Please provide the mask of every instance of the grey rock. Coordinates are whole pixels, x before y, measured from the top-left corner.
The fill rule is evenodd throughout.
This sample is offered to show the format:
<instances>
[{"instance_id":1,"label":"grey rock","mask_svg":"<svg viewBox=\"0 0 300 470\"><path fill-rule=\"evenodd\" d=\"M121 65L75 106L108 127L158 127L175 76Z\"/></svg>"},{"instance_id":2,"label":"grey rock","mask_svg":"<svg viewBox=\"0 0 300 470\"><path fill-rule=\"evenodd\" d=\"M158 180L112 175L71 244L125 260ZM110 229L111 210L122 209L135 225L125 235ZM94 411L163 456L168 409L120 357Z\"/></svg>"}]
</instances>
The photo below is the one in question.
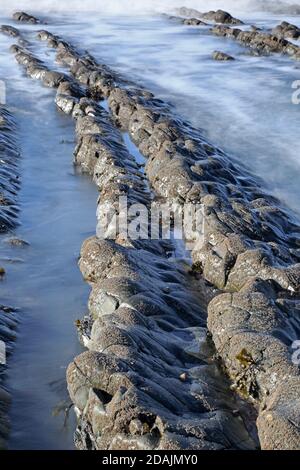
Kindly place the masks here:
<instances>
[{"instance_id":1,"label":"grey rock","mask_svg":"<svg viewBox=\"0 0 300 470\"><path fill-rule=\"evenodd\" d=\"M213 59L219 61L230 61L235 60L234 57L233 57L230 55L220 51L214 51L212 55Z\"/></svg>"},{"instance_id":2,"label":"grey rock","mask_svg":"<svg viewBox=\"0 0 300 470\"><path fill-rule=\"evenodd\" d=\"M217 23L237 25L239 24L243 24L243 23L240 19L235 18L229 13L223 10L220 9L215 11L210 11L201 15L201 17L207 20L216 22Z\"/></svg>"},{"instance_id":3,"label":"grey rock","mask_svg":"<svg viewBox=\"0 0 300 470\"><path fill-rule=\"evenodd\" d=\"M197 18L189 18L182 20L182 21L184 25L199 26L199 25L203 26L207 26L207 23L206 23L201 20Z\"/></svg>"},{"instance_id":4,"label":"grey rock","mask_svg":"<svg viewBox=\"0 0 300 470\"><path fill-rule=\"evenodd\" d=\"M16 21L27 23L35 24L40 23L40 20L37 18L31 15L21 11L20 11L13 13L13 19Z\"/></svg>"},{"instance_id":5,"label":"grey rock","mask_svg":"<svg viewBox=\"0 0 300 470\"><path fill-rule=\"evenodd\" d=\"M272 29L272 34L274 34L282 38L287 38L298 39L300 36L300 28L295 25L292 24L285 21L284 20L281 24Z\"/></svg>"},{"instance_id":6,"label":"grey rock","mask_svg":"<svg viewBox=\"0 0 300 470\"><path fill-rule=\"evenodd\" d=\"M0 27L0 32L1 32L9 36L14 37L19 37L20 35L20 34L19 30L9 25L3 25L1 26Z\"/></svg>"}]
</instances>

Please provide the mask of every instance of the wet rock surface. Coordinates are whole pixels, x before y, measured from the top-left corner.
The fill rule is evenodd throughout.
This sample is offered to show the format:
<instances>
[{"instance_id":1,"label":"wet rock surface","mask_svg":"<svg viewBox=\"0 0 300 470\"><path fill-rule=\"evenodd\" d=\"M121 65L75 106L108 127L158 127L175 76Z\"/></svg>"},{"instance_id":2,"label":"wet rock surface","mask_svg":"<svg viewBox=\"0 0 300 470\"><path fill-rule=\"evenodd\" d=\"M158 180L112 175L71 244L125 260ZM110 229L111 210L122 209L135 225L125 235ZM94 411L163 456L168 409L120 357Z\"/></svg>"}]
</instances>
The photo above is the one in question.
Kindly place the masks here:
<instances>
[{"instance_id":1,"label":"wet rock surface","mask_svg":"<svg viewBox=\"0 0 300 470\"><path fill-rule=\"evenodd\" d=\"M300 36L300 29L294 25L284 21L270 32L263 31L253 24L250 30L246 30L238 28L230 27L229 25L240 25L244 24L240 20L233 18L229 13L219 10L216 12L212 11L205 14L199 13L192 18L180 19L183 24L197 25L200 17L206 21L214 21L219 24L211 28L211 33L217 36L235 40L244 46L250 48L256 55L264 55L274 53L280 53L288 55L294 59L300 60L300 46L289 41L285 38L298 39ZM178 13L183 16L189 16L189 9L183 8L178 10Z\"/></svg>"},{"instance_id":2,"label":"wet rock surface","mask_svg":"<svg viewBox=\"0 0 300 470\"><path fill-rule=\"evenodd\" d=\"M19 161L20 155L15 136L16 130L16 126L12 115L2 104L0 107L0 233L2 234L11 230L16 226L18 217L17 193L20 185L19 174ZM8 306L0 305L0 449L5 448L9 430L9 422L7 416L7 412L10 401L10 397L3 385L3 380L5 375L6 367L2 362L6 355L6 357L11 353L15 339L15 330L17 325L14 310ZM4 268L0 265L0 284L7 273ZM5 344L6 352L3 348Z\"/></svg>"},{"instance_id":3,"label":"wet rock surface","mask_svg":"<svg viewBox=\"0 0 300 470\"><path fill-rule=\"evenodd\" d=\"M13 13L13 18L15 21L27 23L36 24L41 22L39 19L31 15L21 11L20 11Z\"/></svg>"},{"instance_id":4,"label":"wet rock surface","mask_svg":"<svg viewBox=\"0 0 300 470\"><path fill-rule=\"evenodd\" d=\"M213 10L204 13L192 8L182 7L175 11L181 16L188 17L187 19L198 19L200 18L208 21L225 24L244 24L240 19L235 18L229 13L223 10L219 9L215 11Z\"/></svg>"},{"instance_id":5,"label":"wet rock surface","mask_svg":"<svg viewBox=\"0 0 300 470\"><path fill-rule=\"evenodd\" d=\"M253 49L261 54L278 53L286 54L297 60L300 58L300 50L299 46L288 41L276 33L267 33L251 29L251 31L243 31L238 28L232 28L222 25L217 25L211 30L214 35L229 38L237 41L243 45L252 49Z\"/></svg>"},{"instance_id":6,"label":"wet rock surface","mask_svg":"<svg viewBox=\"0 0 300 470\"><path fill-rule=\"evenodd\" d=\"M80 261L80 267L85 279L93 286L89 304L90 319L85 318L77 325L81 340L91 351L77 358L68 370L68 383L70 392L80 418L76 436L76 445L81 448L113 449L124 448L193 448L206 449L229 448L253 448L257 445L255 435L245 427L242 416L234 411L238 406L220 369L213 359L213 349L204 326L207 297L211 298L215 294L213 289L200 289L188 265L179 265L169 258L170 245L163 242L149 241L131 241L130 245L119 237L115 243L92 238L83 245ZM126 194L130 203L139 202L148 205L153 197L137 164L122 142L122 135L111 116L91 99L81 98L73 107L71 114L76 121L77 146L74 153L75 164L92 176L99 189L101 202L117 203L120 195ZM108 366L112 359L115 364L115 372L121 367L123 374L115 390L108 389L97 372L94 377L98 382L88 389L87 402L83 401L81 381L86 382L89 367L102 360ZM119 404L120 393L123 398L118 421L113 418ZM99 421L97 417L99 406L105 406L103 420ZM202 365L201 382L199 386L197 371ZM74 62L68 49L67 58L74 68ZM111 376L113 370L109 368L104 372ZM195 422L195 413L203 416ZM57 43L59 57L64 60ZM43 34L44 39L49 41L49 35ZM50 38L52 45L58 39ZM192 350L186 355L185 347ZM199 396L195 391L200 385ZM78 374L79 369L83 371L83 375ZM145 91L145 96L152 96ZM104 426L108 432L103 433Z\"/></svg>"},{"instance_id":7,"label":"wet rock surface","mask_svg":"<svg viewBox=\"0 0 300 470\"><path fill-rule=\"evenodd\" d=\"M20 151L17 139L17 128L15 120L7 106L0 105L0 234L11 233L18 223L19 208L18 205L18 192L20 188L20 178L19 169ZM0 449L5 449L10 427L9 420L7 416L8 409L11 399L3 384L5 377L7 367L5 362L12 352L16 338L16 330L18 321L16 309L10 306L0 304ZM14 37L20 37L19 31L13 27L4 25L0 27L0 31L4 34ZM0 265L0 282L2 282L6 274L6 270Z\"/></svg>"},{"instance_id":8,"label":"wet rock surface","mask_svg":"<svg viewBox=\"0 0 300 470\"><path fill-rule=\"evenodd\" d=\"M300 30L297 26L285 21L282 22L282 23L274 28L273 29L271 33L283 38L287 38L298 39L300 36Z\"/></svg>"},{"instance_id":9,"label":"wet rock surface","mask_svg":"<svg viewBox=\"0 0 300 470\"><path fill-rule=\"evenodd\" d=\"M1 183L0 192L0 233L6 232L16 226L18 214L17 197L17 193L20 185L18 165L19 161L19 150L16 144L15 137L16 128L14 120L11 114L4 106L0 105L0 150L1 154L0 163L0 179Z\"/></svg>"},{"instance_id":10,"label":"wet rock surface","mask_svg":"<svg viewBox=\"0 0 300 470\"><path fill-rule=\"evenodd\" d=\"M207 23L206 23L201 20L197 18L186 18L188 19L183 19L182 22L184 25L197 26L201 25L202 26L207 26Z\"/></svg>"},{"instance_id":11,"label":"wet rock surface","mask_svg":"<svg viewBox=\"0 0 300 470\"><path fill-rule=\"evenodd\" d=\"M15 37L19 37L20 35L20 34L19 30L9 25L1 25L0 28L0 32L9 36Z\"/></svg>"},{"instance_id":12,"label":"wet rock surface","mask_svg":"<svg viewBox=\"0 0 300 470\"><path fill-rule=\"evenodd\" d=\"M288 380L297 381L299 372L292 362L287 350L300 329L297 311L299 288L299 227L295 225L292 218L276 199L264 193L255 179L233 163L224 153L207 142L197 130L173 116L167 106L145 90L123 84L111 70L95 63L90 59L80 58L69 49L64 62L64 55L60 53L60 60L69 65L74 76L81 83L89 85L102 96L107 97L112 116L119 127L128 131L133 141L148 159L145 171L153 188L158 195L167 199L188 202L195 201L203 203L205 214L205 242L194 248L193 258L205 280L225 292L209 303L209 328L216 347L237 390L258 406L259 416L257 423L262 446L266 448L295 448L299 443L298 424L290 418L298 413L298 403L290 404L288 394L283 398L278 409L274 397L277 389ZM246 331L244 326L230 330L230 336L237 349L226 349L219 339L227 329L225 312L214 307L225 296L239 295L236 310L237 317L242 321L243 292L252 299L263 295L257 292L259 286L268 300L253 307L257 320L251 327L251 334ZM260 365L249 346L249 334L254 346L270 358L276 350L279 363L274 373ZM288 434L277 432L276 444L265 417L269 408L290 429ZM242 371L236 369L237 356L241 359ZM276 303L276 309L271 308L267 302ZM268 314L270 323L266 324L264 319ZM274 429L280 429L274 420ZM103 271L100 267L92 272ZM240 373L245 377L239 381ZM229 338L226 345L230 346Z\"/></svg>"},{"instance_id":13,"label":"wet rock surface","mask_svg":"<svg viewBox=\"0 0 300 470\"><path fill-rule=\"evenodd\" d=\"M186 7L180 7L182 8L178 8L176 11L179 15L189 17L193 17L198 18L202 16L202 13L199 11L195 9Z\"/></svg>"},{"instance_id":14,"label":"wet rock surface","mask_svg":"<svg viewBox=\"0 0 300 470\"><path fill-rule=\"evenodd\" d=\"M94 237L83 244L80 260L80 269L92 288L89 304L90 318L79 325L80 337L89 350L75 359L68 369L68 386L80 420L75 439L79 448L215 449L256 447L255 438L245 424L244 404L238 404L241 415L238 419L234 410L236 399L215 361L216 352L231 381L232 388L254 405L258 412L257 427L261 447L265 449L295 449L300 447L299 368L292 363L291 342L299 337L300 229L286 209L274 198L263 192L257 179L233 162L231 158L207 141L199 131L173 114L169 107L149 92L124 79L109 68L50 33L42 32L38 37L57 49L58 61L71 69L72 79L65 75L51 81L70 102L59 107L75 118L78 143L75 153L75 163L92 176L100 190L100 199L115 202L120 194L127 194L132 201L140 200L148 205L152 194L168 201L201 203L204 211L204 238L194 247L192 255L197 277L192 276L187 267L171 260L163 243L129 243L117 237L116 241L104 241ZM291 43L260 32L247 32L218 25L214 30L266 51L291 53ZM19 63L25 66L29 75L43 81L45 74L54 74L40 61L16 45L13 50ZM121 131L126 131L147 160L145 173L152 191L146 186L144 177L122 143ZM102 111L92 98L108 100L111 115ZM72 87L63 83L85 90L90 99L74 95ZM208 310L208 327L212 340L207 335L205 318Z\"/></svg>"},{"instance_id":15,"label":"wet rock surface","mask_svg":"<svg viewBox=\"0 0 300 470\"><path fill-rule=\"evenodd\" d=\"M202 18L206 20L213 21L217 23L237 25L239 24L243 24L243 23L240 19L235 18L229 13L223 10L220 9L215 11L211 11L202 14Z\"/></svg>"},{"instance_id":16,"label":"wet rock surface","mask_svg":"<svg viewBox=\"0 0 300 470\"><path fill-rule=\"evenodd\" d=\"M212 55L213 59L217 61L230 61L235 60L234 57L233 57L230 55L220 51L214 51Z\"/></svg>"}]
</instances>

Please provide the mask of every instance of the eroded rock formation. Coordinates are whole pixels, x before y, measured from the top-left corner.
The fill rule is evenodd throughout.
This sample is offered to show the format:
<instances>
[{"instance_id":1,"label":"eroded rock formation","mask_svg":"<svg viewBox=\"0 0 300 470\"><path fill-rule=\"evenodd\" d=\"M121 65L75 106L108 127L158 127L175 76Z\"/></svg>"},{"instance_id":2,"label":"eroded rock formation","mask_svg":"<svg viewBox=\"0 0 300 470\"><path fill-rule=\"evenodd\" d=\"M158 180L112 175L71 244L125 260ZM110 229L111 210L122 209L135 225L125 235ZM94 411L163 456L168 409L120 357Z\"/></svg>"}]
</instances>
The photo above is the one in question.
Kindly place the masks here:
<instances>
[{"instance_id":1,"label":"eroded rock formation","mask_svg":"<svg viewBox=\"0 0 300 470\"><path fill-rule=\"evenodd\" d=\"M252 404L258 412L257 427L261 446L265 449L298 449L300 445L299 369L291 360L291 342L299 336L300 228L279 201L263 192L257 180L204 138L199 131L173 114L169 107L146 90L125 79L86 53L82 53L58 37L42 30L38 37L57 49L57 61L70 68L72 78L64 73L51 71L36 57L18 46L12 48L19 63L23 64L31 77L41 79L45 85L57 88L56 104L75 119L78 142L75 152L75 163L92 176L100 190L100 199L115 203L121 194L127 194L130 200L149 204L153 196L181 203L202 203L205 218L204 240L193 248L193 268L172 261L172 247L158 241L136 242L119 238L108 241L93 237L83 244L79 265L85 279L92 287L89 305L90 314L78 324L79 334L88 351L77 357L69 367L67 376L69 389L79 417L76 441L79 448L215 449L255 447L255 437L247 425L248 408L232 392L216 361L217 354L231 381L232 387ZM290 52L292 44L269 35L217 26L215 31L272 52ZM121 132L127 132L147 161L144 175L124 145ZM97 101L106 99L111 113L101 110ZM207 310L209 335L206 330Z\"/></svg>"},{"instance_id":2,"label":"eroded rock formation","mask_svg":"<svg viewBox=\"0 0 300 470\"><path fill-rule=\"evenodd\" d=\"M16 127L13 117L4 105L0 105L0 184L0 230L1 234L8 232L16 226L18 217L17 194L20 185L18 168L19 152L15 137ZM14 309L5 305L0 305L0 355L1 361L10 354L16 337L15 330L17 325L17 321ZM6 366L0 362L0 449L4 449L9 430L9 422L7 416L7 410L10 401L10 397L2 384ZM5 275L5 271L0 265L0 284Z\"/></svg>"}]
</instances>

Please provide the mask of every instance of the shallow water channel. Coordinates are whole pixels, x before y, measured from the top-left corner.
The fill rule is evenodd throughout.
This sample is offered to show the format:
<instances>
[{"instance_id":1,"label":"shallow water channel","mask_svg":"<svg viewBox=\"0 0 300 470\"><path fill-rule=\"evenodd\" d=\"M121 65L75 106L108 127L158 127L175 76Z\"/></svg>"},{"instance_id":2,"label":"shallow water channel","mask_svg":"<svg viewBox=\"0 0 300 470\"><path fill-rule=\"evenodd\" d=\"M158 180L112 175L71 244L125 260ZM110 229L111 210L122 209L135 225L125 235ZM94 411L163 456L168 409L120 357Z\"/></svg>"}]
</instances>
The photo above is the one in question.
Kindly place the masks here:
<instances>
[{"instance_id":1,"label":"shallow water channel","mask_svg":"<svg viewBox=\"0 0 300 470\"><path fill-rule=\"evenodd\" d=\"M24 247L14 247L5 242L7 235L2 236L0 262L6 271L6 278L0 283L1 303L19 308L18 316L19 324L14 352L8 361L6 386L13 398L10 410L11 432L9 443L10 449L72 449L75 418L72 409L66 421L63 410L69 403L65 382L65 372L68 364L80 350L74 323L86 309L89 288L83 281L77 265L77 260L83 239L95 233L97 189L89 179L77 174L72 164L72 155L75 145L74 124L72 119L57 111L54 102L54 91L42 87L40 83L25 77L11 55L5 71L8 83L7 92L7 105L16 118L22 150L21 167L21 189L19 193L20 215L20 225L11 235L28 241L31 245Z\"/></svg>"}]
</instances>

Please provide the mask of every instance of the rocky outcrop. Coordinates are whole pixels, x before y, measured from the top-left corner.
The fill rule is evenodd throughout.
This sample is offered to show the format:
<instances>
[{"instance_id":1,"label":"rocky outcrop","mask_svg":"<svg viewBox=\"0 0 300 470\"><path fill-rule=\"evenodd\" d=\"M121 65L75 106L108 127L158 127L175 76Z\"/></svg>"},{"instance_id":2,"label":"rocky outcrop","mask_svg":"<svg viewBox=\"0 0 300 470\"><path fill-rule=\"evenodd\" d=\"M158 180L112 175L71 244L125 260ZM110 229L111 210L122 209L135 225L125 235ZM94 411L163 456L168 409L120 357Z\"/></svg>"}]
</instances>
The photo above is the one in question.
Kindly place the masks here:
<instances>
[{"instance_id":1,"label":"rocky outcrop","mask_svg":"<svg viewBox=\"0 0 300 470\"><path fill-rule=\"evenodd\" d=\"M234 57L233 57L230 55L220 51L214 51L212 55L212 58L217 61L230 61L235 60Z\"/></svg>"},{"instance_id":2,"label":"rocky outcrop","mask_svg":"<svg viewBox=\"0 0 300 470\"><path fill-rule=\"evenodd\" d=\"M15 131L16 133L15 123L11 114L2 104L0 107L0 146L1 150L0 173L1 182L0 197L0 233L6 232L16 226L18 214L17 197L17 193L20 185L18 168L19 152L15 139Z\"/></svg>"},{"instance_id":3,"label":"rocky outcrop","mask_svg":"<svg viewBox=\"0 0 300 470\"><path fill-rule=\"evenodd\" d=\"M248 31L243 31L237 28L232 28L222 25L217 25L211 30L214 35L229 38L237 41L245 46L255 50L261 54L278 53L286 54L296 59L300 59L300 49L298 45L293 44L285 39L280 37L277 35L254 30Z\"/></svg>"},{"instance_id":4,"label":"rocky outcrop","mask_svg":"<svg viewBox=\"0 0 300 470\"><path fill-rule=\"evenodd\" d=\"M0 179L1 183L0 196L0 231L2 234L11 230L16 226L18 217L17 194L20 185L18 168L19 152L15 138L16 126L12 115L2 104L0 107L0 151L1 155L0 166ZM5 448L9 430L9 422L7 416L7 412L10 401L10 397L2 384L6 369L6 365L2 364L2 359L11 353L16 336L15 331L17 323L14 309L4 305L0 305L0 407L0 449ZM0 271L0 284L5 275L5 271L1 266Z\"/></svg>"},{"instance_id":5,"label":"rocky outcrop","mask_svg":"<svg viewBox=\"0 0 300 470\"><path fill-rule=\"evenodd\" d=\"M204 13L192 8L182 7L176 10L177 14L184 17L187 17L187 19L197 19L201 18L213 22L225 24L230 24L234 25L243 24L242 20L235 18L229 13L223 10L219 9L215 11L214 10Z\"/></svg>"},{"instance_id":6,"label":"rocky outcrop","mask_svg":"<svg viewBox=\"0 0 300 470\"><path fill-rule=\"evenodd\" d=\"M282 38L287 38L298 39L300 36L300 28L295 25L292 24L285 21L284 21L279 25L278 25L272 30L272 34L274 34Z\"/></svg>"},{"instance_id":7,"label":"rocky outcrop","mask_svg":"<svg viewBox=\"0 0 300 470\"><path fill-rule=\"evenodd\" d=\"M14 37L19 37L20 35L20 34L19 30L9 25L1 25L0 28L0 32L9 36Z\"/></svg>"},{"instance_id":8,"label":"rocky outcrop","mask_svg":"<svg viewBox=\"0 0 300 470\"><path fill-rule=\"evenodd\" d=\"M75 152L75 163L93 176L101 191L101 198L114 203L120 194L149 203L149 189L145 183L147 177L156 196L169 201L202 203L205 219L204 240L193 248L194 264L190 272L170 259L169 250L161 243L137 245L119 237L114 242L90 238L83 247L79 264L84 277L93 286L89 304L90 314L78 326L81 339L89 350L74 360L68 370L69 391L78 412L77 446L83 448L213 448L254 447L246 426L236 427L234 398L214 361L215 348L236 390L258 408L257 426L262 449L294 449L300 446L299 420L298 367L292 362L290 346L299 333L299 227L278 201L261 190L259 182L203 137L200 132L173 115L167 105L145 90L124 79L86 53L82 54L56 36L43 31L39 36L57 49L57 59L71 69L74 79L65 76L53 82L67 101L60 105L77 120L78 145ZM114 125L127 132L147 160L144 176L127 152ZM31 76L43 79L46 66L26 52L14 48L18 61L24 64ZM94 102L73 95L73 82L91 97L108 99L111 115L102 112ZM205 333L206 309L212 345ZM189 358L196 339L196 364ZM243 419L243 406L237 406ZM211 371L215 379L210 383ZM221 396L222 408L217 400Z\"/></svg>"},{"instance_id":9,"label":"rocky outcrop","mask_svg":"<svg viewBox=\"0 0 300 470\"><path fill-rule=\"evenodd\" d=\"M223 292L209 303L209 328L217 350L236 389L258 407L259 418L257 422L262 448L295 448L300 445L299 425L296 418L299 414L299 402L290 400L286 383L290 384L292 395L299 378L299 369L292 363L289 349L299 330L299 319L297 312L299 289L299 227L278 201L263 192L254 178L232 162L229 157L206 141L196 129L174 117L166 105L155 98L151 93L120 81L118 76L106 67L95 63L91 58L81 57L65 44L57 41L58 56L63 63L69 65L76 80L88 87L100 96L108 98L110 109L117 125L130 133L132 140L147 158L146 174L159 197L184 202L202 202L205 213L205 232L204 243L194 248L193 255L194 262L201 277ZM96 256L93 247L91 259L102 259ZM70 369L72 375L77 368L74 363ZM102 272L100 265L92 273ZM279 395L278 389L286 392ZM95 300L102 297L95 294Z\"/></svg>"},{"instance_id":10,"label":"rocky outcrop","mask_svg":"<svg viewBox=\"0 0 300 470\"><path fill-rule=\"evenodd\" d=\"M218 23L226 24L239 25L243 24L243 23L240 19L235 18L229 13L223 10L219 9L215 11L210 11L201 15L201 17L205 19L205 20L212 21Z\"/></svg>"},{"instance_id":11,"label":"rocky outcrop","mask_svg":"<svg viewBox=\"0 0 300 470\"><path fill-rule=\"evenodd\" d=\"M183 19L182 22L184 25L197 26L201 25L202 26L207 26L207 23L206 23L201 20L197 18L186 18L188 19Z\"/></svg>"},{"instance_id":12,"label":"rocky outcrop","mask_svg":"<svg viewBox=\"0 0 300 470\"><path fill-rule=\"evenodd\" d=\"M37 18L31 15L21 11L20 11L13 13L13 19L16 21L26 23L34 24L41 23L41 21Z\"/></svg>"},{"instance_id":13,"label":"rocky outcrop","mask_svg":"<svg viewBox=\"0 0 300 470\"><path fill-rule=\"evenodd\" d=\"M16 330L18 321L16 309L13 308L6 305L0 305L0 360L1 358L0 365L0 451L6 448L8 436L9 436L10 426L9 420L7 414L11 399L10 395L7 391L3 383L5 378L6 370L6 365L2 363L2 359L6 358L6 361L13 349L16 338ZM5 350L2 348L5 344Z\"/></svg>"},{"instance_id":14,"label":"rocky outcrop","mask_svg":"<svg viewBox=\"0 0 300 470\"><path fill-rule=\"evenodd\" d=\"M175 11L179 14L178 15L187 17L191 18L192 17L198 18L202 16L202 13L196 9L184 7L180 7L182 8L179 8Z\"/></svg>"},{"instance_id":15,"label":"rocky outcrop","mask_svg":"<svg viewBox=\"0 0 300 470\"><path fill-rule=\"evenodd\" d=\"M299 374L299 366L291 362L290 338L295 337L299 328L292 325L298 323L300 308L300 302L296 299L288 299L285 293L279 290L277 284L271 280L267 282L257 278L249 281L237 293L224 293L213 300L209 306L208 328L213 332L214 342L218 350L222 352L222 357L234 383L234 387L245 397L249 397L255 402L261 402L257 425L261 444L264 449L299 449L299 390L300 379Z\"/></svg>"},{"instance_id":16,"label":"rocky outcrop","mask_svg":"<svg viewBox=\"0 0 300 470\"><path fill-rule=\"evenodd\" d=\"M208 300L215 295L215 289L203 286L203 293L189 265L175 262L171 255L174 248L170 242L146 240L136 241L124 240L119 233L116 240L104 240L94 237L84 243L80 259L80 267L85 279L92 287L89 305L90 315L77 324L81 340L89 350L76 358L68 370L68 386L79 417L79 426L76 432L76 443L79 448L108 449L184 449L253 449L256 445L255 437L243 422L247 415L247 407L230 392L228 383L213 357L214 351L205 327L205 311ZM77 146L74 153L74 163L92 177L99 188L101 203L117 204L120 195L126 195L130 203L150 204L154 196L145 180L145 176L123 142L122 134L108 113L91 99L78 97L77 90L71 80L59 82L55 103L60 104L58 97L63 95L72 102L72 108L60 106L66 113L71 114L76 121ZM28 52L13 48L18 62L31 67L32 72L44 65ZM69 48L65 59L72 62ZM63 61L63 53L58 44L58 53Z\"/></svg>"}]
</instances>

